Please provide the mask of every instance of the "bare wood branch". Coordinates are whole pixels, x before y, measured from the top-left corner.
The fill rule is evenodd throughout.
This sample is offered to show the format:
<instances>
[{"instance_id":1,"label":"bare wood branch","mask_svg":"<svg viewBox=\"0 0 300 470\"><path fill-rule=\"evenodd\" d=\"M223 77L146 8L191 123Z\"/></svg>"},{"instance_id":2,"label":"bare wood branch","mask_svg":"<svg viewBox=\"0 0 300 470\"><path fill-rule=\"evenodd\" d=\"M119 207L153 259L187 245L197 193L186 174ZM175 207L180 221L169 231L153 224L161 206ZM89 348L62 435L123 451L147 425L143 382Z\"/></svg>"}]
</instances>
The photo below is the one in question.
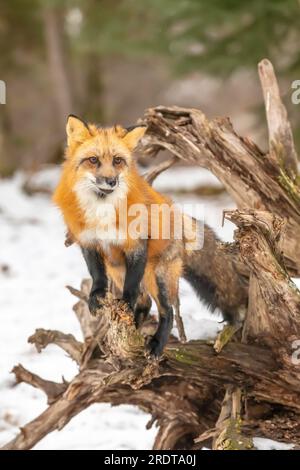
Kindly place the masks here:
<instances>
[{"instance_id":1,"label":"bare wood branch","mask_svg":"<svg viewBox=\"0 0 300 470\"><path fill-rule=\"evenodd\" d=\"M37 375L29 371L19 364L19 365L14 367L12 371L15 375L17 384L23 382L28 384L43 391L47 395L48 399L48 404L50 404L57 400L57 399L66 389L68 385L67 382L59 383L43 379Z\"/></svg>"},{"instance_id":2,"label":"bare wood branch","mask_svg":"<svg viewBox=\"0 0 300 470\"><path fill-rule=\"evenodd\" d=\"M273 66L269 60L263 59L258 65L258 70L264 97L269 134L269 147L270 157L276 160L280 166L283 166L286 172L293 181L298 174L298 159L295 147L291 126L288 120L286 109L282 102L278 85Z\"/></svg>"},{"instance_id":3,"label":"bare wood branch","mask_svg":"<svg viewBox=\"0 0 300 470\"><path fill-rule=\"evenodd\" d=\"M213 450L248 450L254 447L251 439L242 436L241 431L241 389L228 386L225 395L222 405L220 414L216 424L215 434L213 440Z\"/></svg>"},{"instance_id":4,"label":"bare wood branch","mask_svg":"<svg viewBox=\"0 0 300 470\"><path fill-rule=\"evenodd\" d=\"M85 301L79 301L73 306L73 310L80 324L84 339L91 338L93 335L94 331L94 327L93 322L90 317L91 317L87 304Z\"/></svg>"},{"instance_id":5,"label":"bare wood branch","mask_svg":"<svg viewBox=\"0 0 300 470\"><path fill-rule=\"evenodd\" d=\"M83 399L82 402L71 400L61 397L46 409L42 414L32 421L21 428L20 433L11 441L1 448L1 450L23 450L30 449L45 436L56 429L62 429L73 416L88 406Z\"/></svg>"},{"instance_id":6,"label":"bare wood branch","mask_svg":"<svg viewBox=\"0 0 300 470\"><path fill-rule=\"evenodd\" d=\"M85 301L87 304L88 300L88 295L82 292L82 291L75 288L69 285L66 285L66 287L70 292L73 295L81 300Z\"/></svg>"},{"instance_id":7,"label":"bare wood branch","mask_svg":"<svg viewBox=\"0 0 300 470\"><path fill-rule=\"evenodd\" d=\"M37 329L34 334L28 340L28 342L34 344L39 352L50 344L55 344L67 352L70 357L78 363L80 363L82 353L83 349L83 344L79 342L75 339L73 335L69 334L65 334L57 330L53 330Z\"/></svg>"},{"instance_id":8,"label":"bare wood branch","mask_svg":"<svg viewBox=\"0 0 300 470\"><path fill-rule=\"evenodd\" d=\"M152 184L155 179L163 172L170 168L172 166L178 161L177 157L174 156L169 159L162 162L154 167L149 169L143 176L148 183Z\"/></svg>"},{"instance_id":9,"label":"bare wood branch","mask_svg":"<svg viewBox=\"0 0 300 470\"><path fill-rule=\"evenodd\" d=\"M179 448L184 449L189 441L192 440L199 430L199 426L193 426L193 424L183 423L179 419L175 419L171 420L168 419L161 423L160 424L159 430L155 439L153 447L154 450L167 450Z\"/></svg>"},{"instance_id":10,"label":"bare wood branch","mask_svg":"<svg viewBox=\"0 0 300 470\"><path fill-rule=\"evenodd\" d=\"M185 342L187 341L184 325L181 315L180 310L180 302L178 297L174 306L176 323L177 328L180 341L184 343Z\"/></svg>"},{"instance_id":11,"label":"bare wood branch","mask_svg":"<svg viewBox=\"0 0 300 470\"><path fill-rule=\"evenodd\" d=\"M82 299L74 305L73 310L76 316L81 328L84 339L89 343L97 330L99 325L99 321L92 317L89 311L88 305L87 301L91 287L91 279L84 279L81 284L81 288L79 292L77 289L72 288L72 293L77 297Z\"/></svg>"}]
</instances>

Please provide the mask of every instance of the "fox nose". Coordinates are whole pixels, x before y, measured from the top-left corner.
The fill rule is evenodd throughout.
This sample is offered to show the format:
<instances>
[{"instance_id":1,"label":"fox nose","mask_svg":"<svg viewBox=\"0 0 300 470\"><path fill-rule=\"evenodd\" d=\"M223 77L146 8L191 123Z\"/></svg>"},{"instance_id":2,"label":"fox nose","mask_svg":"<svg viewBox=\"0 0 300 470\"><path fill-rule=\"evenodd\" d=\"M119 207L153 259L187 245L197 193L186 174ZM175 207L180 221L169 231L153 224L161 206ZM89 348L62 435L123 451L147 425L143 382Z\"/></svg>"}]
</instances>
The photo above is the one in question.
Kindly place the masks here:
<instances>
[{"instance_id":1,"label":"fox nose","mask_svg":"<svg viewBox=\"0 0 300 470\"><path fill-rule=\"evenodd\" d=\"M108 177L110 178L106 178L105 180L107 184L113 188L116 185L117 179L116 177Z\"/></svg>"}]
</instances>

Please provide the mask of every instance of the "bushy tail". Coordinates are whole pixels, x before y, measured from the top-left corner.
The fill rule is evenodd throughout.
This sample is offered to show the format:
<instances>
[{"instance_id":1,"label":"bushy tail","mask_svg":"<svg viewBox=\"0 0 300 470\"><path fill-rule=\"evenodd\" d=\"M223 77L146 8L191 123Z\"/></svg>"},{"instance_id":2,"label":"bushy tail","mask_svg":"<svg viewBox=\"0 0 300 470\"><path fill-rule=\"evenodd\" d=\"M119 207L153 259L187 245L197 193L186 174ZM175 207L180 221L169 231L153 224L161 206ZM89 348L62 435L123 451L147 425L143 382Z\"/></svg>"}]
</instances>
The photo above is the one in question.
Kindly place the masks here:
<instances>
[{"instance_id":1,"label":"bushy tail","mask_svg":"<svg viewBox=\"0 0 300 470\"><path fill-rule=\"evenodd\" d=\"M204 240L203 247L198 250L190 250L185 247L184 256L184 269L183 276L191 285L200 299L209 306L212 312L218 307L222 312L225 320L235 323L243 319L246 311L248 296L248 275L247 270L243 265L239 259L237 250L230 244L222 243L211 228L204 224ZM198 223L194 218L192 223Z\"/></svg>"}]
</instances>

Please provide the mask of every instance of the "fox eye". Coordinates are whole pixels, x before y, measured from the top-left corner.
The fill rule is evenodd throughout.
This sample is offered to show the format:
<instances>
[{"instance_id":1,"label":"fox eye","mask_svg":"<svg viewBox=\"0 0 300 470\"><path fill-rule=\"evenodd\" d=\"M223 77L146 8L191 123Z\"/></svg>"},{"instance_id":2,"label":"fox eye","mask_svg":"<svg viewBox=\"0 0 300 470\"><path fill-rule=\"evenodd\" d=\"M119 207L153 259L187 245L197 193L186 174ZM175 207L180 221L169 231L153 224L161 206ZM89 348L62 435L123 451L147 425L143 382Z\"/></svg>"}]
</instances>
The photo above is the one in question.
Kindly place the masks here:
<instances>
[{"instance_id":1,"label":"fox eye","mask_svg":"<svg viewBox=\"0 0 300 470\"><path fill-rule=\"evenodd\" d=\"M92 157L91 157L88 159L90 163L95 164L99 163L98 162L98 158L94 156Z\"/></svg>"},{"instance_id":2,"label":"fox eye","mask_svg":"<svg viewBox=\"0 0 300 470\"><path fill-rule=\"evenodd\" d=\"M114 165L118 165L117 166L121 164L123 160L121 157L114 157L113 161Z\"/></svg>"}]
</instances>

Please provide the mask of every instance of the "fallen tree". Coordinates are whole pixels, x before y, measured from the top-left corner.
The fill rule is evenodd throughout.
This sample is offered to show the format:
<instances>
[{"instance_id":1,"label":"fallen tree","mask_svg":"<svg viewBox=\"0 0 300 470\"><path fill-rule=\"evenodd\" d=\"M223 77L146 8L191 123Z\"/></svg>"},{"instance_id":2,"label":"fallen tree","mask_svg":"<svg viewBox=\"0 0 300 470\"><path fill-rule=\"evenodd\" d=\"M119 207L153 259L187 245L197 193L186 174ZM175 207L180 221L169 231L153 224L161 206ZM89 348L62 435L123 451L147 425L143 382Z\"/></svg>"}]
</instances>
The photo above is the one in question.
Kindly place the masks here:
<instances>
[{"instance_id":1,"label":"fallen tree","mask_svg":"<svg viewBox=\"0 0 300 470\"><path fill-rule=\"evenodd\" d=\"M289 275L299 273L300 263L299 239L300 195L297 179L297 164L290 125L280 99L276 80L270 63L265 60L258 66L265 97L270 139L269 153L264 154L252 142L237 135L227 119L210 121L198 110L160 107L146 111L145 120L149 128L144 143L144 151L154 155L163 147L177 156L151 170L146 177L152 182L156 176L180 159L208 168L220 179L237 204L238 210L225 213L225 217L237 225L234 244L217 244L216 251L235 258L237 269L249 286L249 307L242 330L217 353L210 342L200 341L179 342L175 338L171 339L160 361L149 361L144 354L145 335L152 332L154 325L153 319L146 322L140 330L136 330L128 307L108 294L105 305L94 319L89 315L87 304L90 281L84 280L80 290L68 288L80 300L73 308L81 326L84 341L80 342L72 336L60 332L38 329L29 340L40 351L51 343L58 344L78 365L79 373L69 382L57 383L45 380L19 366L13 368L17 381L27 383L42 390L48 397L48 408L34 420L24 426L13 440L5 445L2 449L30 449L46 435L56 429L61 429L77 414L94 403L105 402L117 405L125 403L138 406L152 416L149 426L157 423L158 429L154 449L195 449L207 445L215 449L252 449L252 436L263 436L286 442L300 443L300 370L295 352L295 341L300 339L300 294Z\"/></svg>"}]
</instances>

